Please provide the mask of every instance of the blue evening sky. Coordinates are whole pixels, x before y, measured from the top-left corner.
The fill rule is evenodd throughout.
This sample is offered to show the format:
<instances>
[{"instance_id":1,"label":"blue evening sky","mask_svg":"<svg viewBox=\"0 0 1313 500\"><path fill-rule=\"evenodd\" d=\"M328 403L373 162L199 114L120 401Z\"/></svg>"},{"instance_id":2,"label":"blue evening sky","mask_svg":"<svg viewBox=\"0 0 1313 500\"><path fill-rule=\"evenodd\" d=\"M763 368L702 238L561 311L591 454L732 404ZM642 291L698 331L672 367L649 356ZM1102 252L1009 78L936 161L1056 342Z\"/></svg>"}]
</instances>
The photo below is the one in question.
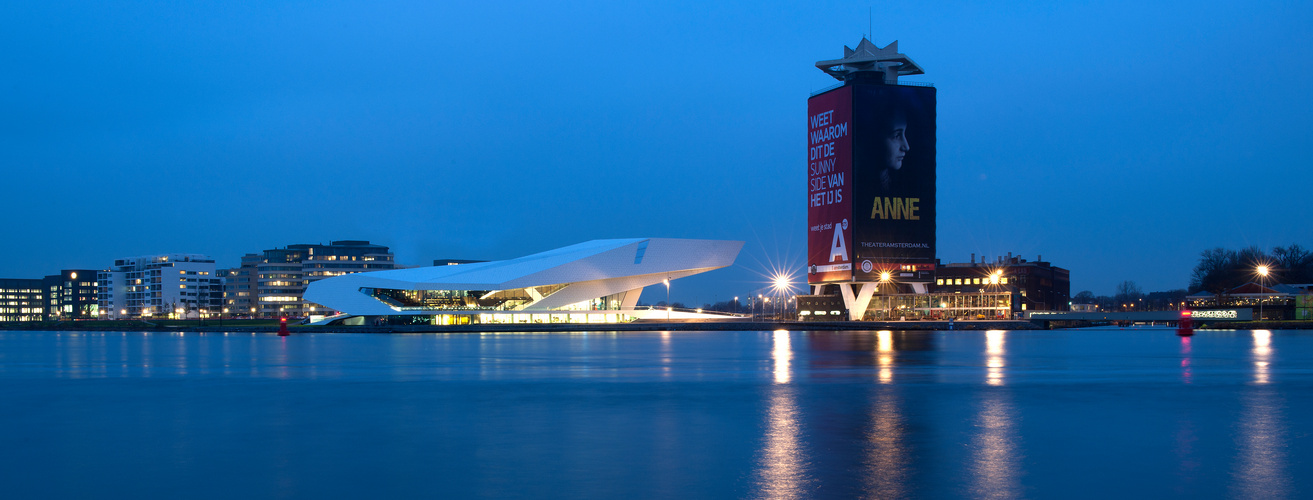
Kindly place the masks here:
<instances>
[{"instance_id":1,"label":"blue evening sky","mask_svg":"<svg viewBox=\"0 0 1313 500\"><path fill-rule=\"evenodd\" d=\"M736 267L676 282L671 297L696 306L757 290L771 266L802 272L805 243L806 100L810 92L836 83L813 65L839 56L868 32L868 2L173 2L9 2L0 7L0 136L5 202L0 277L37 277L66 268L105 268L119 257L168 252L204 253L231 267L245 253L290 244L361 238L391 246L401 264L426 265L436 258L504 259L597 238L658 237L746 240ZM899 43L938 88L939 257L945 262L965 262L971 254L1038 256L1071 270L1072 290L1111 294L1117 282L1130 278L1149 291L1184 287L1201 249L1313 243L1307 159L1313 66L1308 36L1313 10L1308 2L882 2L873 17L875 44ZM664 300L664 291L648 290L645 301Z\"/></svg>"}]
</instances>

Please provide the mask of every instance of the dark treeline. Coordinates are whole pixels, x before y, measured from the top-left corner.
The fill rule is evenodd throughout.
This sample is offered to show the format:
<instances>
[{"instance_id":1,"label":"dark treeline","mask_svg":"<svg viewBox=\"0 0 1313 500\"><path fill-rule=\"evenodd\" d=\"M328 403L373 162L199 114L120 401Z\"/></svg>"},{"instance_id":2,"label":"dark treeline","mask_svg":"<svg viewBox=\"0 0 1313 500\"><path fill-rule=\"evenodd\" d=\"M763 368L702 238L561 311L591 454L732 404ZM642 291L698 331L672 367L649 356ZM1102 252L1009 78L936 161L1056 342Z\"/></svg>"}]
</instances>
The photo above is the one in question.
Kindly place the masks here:
<instances>
[{"instance_id":1,"label":"dark treeline","mask_svg":"<svg viewBox=\"0 0 1313 500\"><path fill-rule=\"evenodd\" d=\"M1283 247L1274 247L1269 254L1256 246L1235 250L1216 248L1201 252L1199 261L1192 273L1188 289L1181 289L1146 293L1133 281L1124 281L1117 286L1115 295L1098 297L1089 291L1081 291L1073 296L1073 304L1095 304L1102 310L1159 310L1178 309L1187 295L1202 291L1218 294L1250 282L1260 282L1268 286L1278 283L1313 283L1313 253L1296 244ZM1258 266L1268 266L1269 274L1265 277L1259 275Z\"/></svg>"},{"instance_id":2,"label":"dark treeline","mask_svg":"<svg viewBox=\"0 0 1313 500\"><path fill-rule=\"evenodd\" d=\"M1073 296L1073 304L1093 304L1098 306L1099 310L1106 311L1131 310L1177 310L1185 300L1187 293L1186 289L1181 289L1144 293L1141 288L1133 281L1124 281L1117 286L1115 295L1109 296L1095 296L1091 291L1082 291Z\"/></svg>"},{"instance_id":3,"label":"dark treeline","mask_svg":"<svg viewBox=\"0 0 1313 500\"><path fill-rule=\"evenodd\" d=\"M1189 289L1190 293L1205 291L1218 294L1249 282L1261 282L1265 284L1282 283L1313 283L1313 254L1295 243L1287 247L1276 247L1268 254L1255 245L1237 251L1218 247L1201 253L1200 260L1192 272ZM1257 271L1259 266L1268 266L1270 270L1268 277L1260 277Z\"/></svg>"}]
</instances>

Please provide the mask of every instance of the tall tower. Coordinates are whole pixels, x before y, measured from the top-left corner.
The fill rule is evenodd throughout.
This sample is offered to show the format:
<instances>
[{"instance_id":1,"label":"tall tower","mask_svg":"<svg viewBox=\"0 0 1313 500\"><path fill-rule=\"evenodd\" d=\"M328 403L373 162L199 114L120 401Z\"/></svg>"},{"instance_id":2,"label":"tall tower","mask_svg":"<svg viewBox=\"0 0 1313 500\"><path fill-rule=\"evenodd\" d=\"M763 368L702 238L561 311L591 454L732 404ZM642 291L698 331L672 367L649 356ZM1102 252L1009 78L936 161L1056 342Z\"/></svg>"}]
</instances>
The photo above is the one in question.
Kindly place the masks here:
<instances>
[{"instance_id":1,"label":"tall tower","mask_svg":"<svg viewBox=\"0 0 1313 500\"><path fill-rule=\"evenodd\" d=\"M845 46L844 58L817 62L815 66L843 83L839 86L814 94L808 99L808 281L819 295L826 285L837 285L852 319L860 319L874 293L925 292L934 275L936 234L936 88L924 83L898 83L898 76L925 74L907 55L898 53L896 41L881 49L863 37L855 50Z\"/></svg>"}]
</instances>

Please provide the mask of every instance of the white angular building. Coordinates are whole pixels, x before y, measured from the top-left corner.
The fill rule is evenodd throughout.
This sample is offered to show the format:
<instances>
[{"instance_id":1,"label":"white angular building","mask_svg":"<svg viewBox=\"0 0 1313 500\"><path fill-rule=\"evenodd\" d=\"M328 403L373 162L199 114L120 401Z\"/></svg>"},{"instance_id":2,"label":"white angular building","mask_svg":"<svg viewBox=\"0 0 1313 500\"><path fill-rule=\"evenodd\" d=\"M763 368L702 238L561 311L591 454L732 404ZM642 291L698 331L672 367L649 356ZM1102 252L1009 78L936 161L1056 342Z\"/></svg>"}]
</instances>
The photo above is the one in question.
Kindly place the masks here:
<instances>
[{"instance_id":1,"label":"white angular building","mask_svg":"<svg viewBox=\"0 0 1313 500\"><path fill-rule=\"evenodd\" d=\"M732 265L742 247L741 241L695 240L650 238L596 240L509 260L360 273L324 279L310 284L304 295L305 299L340 312L315 324L365 324L366 317L411 316L415 323L450 324L499 323L614 323L646 318L681 319L718 317L698 312L635 308L644 287Z\"/></svg>"}]
</instances>

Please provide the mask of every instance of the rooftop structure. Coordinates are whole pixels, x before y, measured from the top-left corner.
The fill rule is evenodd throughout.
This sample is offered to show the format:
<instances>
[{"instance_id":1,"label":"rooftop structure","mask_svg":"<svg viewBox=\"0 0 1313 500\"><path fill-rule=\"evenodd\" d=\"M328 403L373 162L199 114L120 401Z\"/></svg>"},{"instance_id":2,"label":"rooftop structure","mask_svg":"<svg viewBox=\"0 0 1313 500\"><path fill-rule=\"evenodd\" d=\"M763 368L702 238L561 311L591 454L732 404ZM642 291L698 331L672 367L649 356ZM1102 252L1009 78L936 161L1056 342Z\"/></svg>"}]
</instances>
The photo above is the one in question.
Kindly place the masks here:
<instances>
[{"instance_id":1,"label":"rooftop structure","mask_svg":"<svg viewBox=\"0 0 1313 500\"><path fill-rule=\"evenodd\" d=\"M840 81L849 81L864 74L875 74L876 79L896 84L898 76L917 75L924 74L924 70L906 55L898 52L898 42L894 41L882 49L867 39L863 38L855 49L844 46L844 57L841 59L818 61L815 66Z\"/></svg>"}]
</instances>

